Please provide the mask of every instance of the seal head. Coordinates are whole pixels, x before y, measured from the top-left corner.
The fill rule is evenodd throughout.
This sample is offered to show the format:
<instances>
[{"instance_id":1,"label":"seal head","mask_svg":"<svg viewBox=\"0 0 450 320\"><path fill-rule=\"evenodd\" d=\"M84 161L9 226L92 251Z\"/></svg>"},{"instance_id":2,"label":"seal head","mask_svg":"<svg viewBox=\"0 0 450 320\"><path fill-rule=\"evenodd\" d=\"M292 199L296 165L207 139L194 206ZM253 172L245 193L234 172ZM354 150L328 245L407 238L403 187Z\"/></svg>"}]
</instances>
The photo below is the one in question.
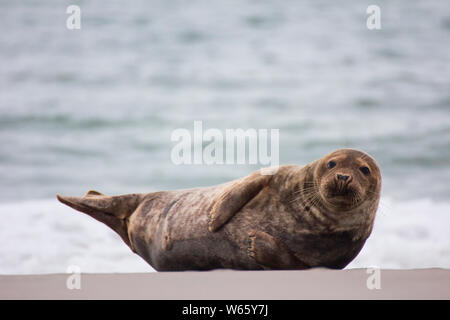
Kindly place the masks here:
<instances>
[{"instance_id":1,"label":"seal head","mask_svg":"<svg viewBox=\"0 0 450 320\"><path fill-rule=\"evenodd\" d=\"M314 183L317 187L321 200L325 203L328 208L340 211L348 211L357 209L360 205L370 203L372 199L377 200L381 187L381 177L380 170L374 159L367 154L358 150L348 149L340 149L318 160L314 173Z\"/></svg>"}]
</instances>

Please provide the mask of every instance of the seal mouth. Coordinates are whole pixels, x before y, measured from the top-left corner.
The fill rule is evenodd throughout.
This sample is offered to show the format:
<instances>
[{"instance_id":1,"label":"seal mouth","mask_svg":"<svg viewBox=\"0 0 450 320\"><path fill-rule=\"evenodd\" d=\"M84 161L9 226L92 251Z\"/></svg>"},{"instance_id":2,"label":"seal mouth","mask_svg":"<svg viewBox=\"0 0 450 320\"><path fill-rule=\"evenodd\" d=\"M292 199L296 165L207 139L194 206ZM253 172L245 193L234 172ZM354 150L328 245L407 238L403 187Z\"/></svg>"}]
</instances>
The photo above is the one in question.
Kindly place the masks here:
<instances>
[{"instance_id":1,"label":"seal mouth","mask_svg":"<svg viewBox=\"0 0 450 320\"><path fill-rule=\"evenodd\" d=\"M359 192L353 187L348 183L343 183L335 182L327 186L324 198L328 203L334 206L349 208L356 207L361 201L361 196Z\"/></svg>"},{"instance_id":2,"label":"seal mouth","mask_svg":"<svg viewBox=\"0 0 450 320\"><path fill-rule=\"evenodd\" d=\"M350 185L350 181L344 181L346 182L338 181L333 181L333 183L330 183L327 187L327 196L331 198L347 198L352 196L355 192L354 188Z\"/></svg>"}]
</instances>

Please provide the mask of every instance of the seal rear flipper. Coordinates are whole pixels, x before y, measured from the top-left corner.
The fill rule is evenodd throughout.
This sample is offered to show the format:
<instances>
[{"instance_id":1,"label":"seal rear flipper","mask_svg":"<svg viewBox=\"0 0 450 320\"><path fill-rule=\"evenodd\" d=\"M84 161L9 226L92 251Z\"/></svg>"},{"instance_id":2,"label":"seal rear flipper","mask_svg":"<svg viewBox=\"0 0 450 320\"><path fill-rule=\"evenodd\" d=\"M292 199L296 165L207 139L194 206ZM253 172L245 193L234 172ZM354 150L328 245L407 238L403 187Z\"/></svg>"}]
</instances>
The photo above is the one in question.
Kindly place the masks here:
<instances>
[{"instance_id":1,"label":"seal rear flipper","mask_svg":"<svg viewBox=\"0 0 450 320\"><path fill-rule=\"evenodd\" d=\"M271 177L268 175L261 175L259 171L257 171L237 182L232 184L221 193L216 200L211 212L209 223L209 230L212 232L216 231L229 221L234 215L237 212L241 209L265 187L268 183Z\"/></svg>"},{"instance_id":2,"label":"seal rear flipper","mask_svg":"<svg viewBox=\"0 0 450 320\"><path fill-rule=\"evenodd\" d=\"M87 214L99 221L105 224L119 234L125 243L133 250L128 235L127 224L127 220L136 209L142 200L142 195L138 194L132 194L116 196L108 196L104 195L99 192L90 190L85 196L81 197L64 196L56 195L59 201L79 211Z\"/></svg>"}]
</instances>

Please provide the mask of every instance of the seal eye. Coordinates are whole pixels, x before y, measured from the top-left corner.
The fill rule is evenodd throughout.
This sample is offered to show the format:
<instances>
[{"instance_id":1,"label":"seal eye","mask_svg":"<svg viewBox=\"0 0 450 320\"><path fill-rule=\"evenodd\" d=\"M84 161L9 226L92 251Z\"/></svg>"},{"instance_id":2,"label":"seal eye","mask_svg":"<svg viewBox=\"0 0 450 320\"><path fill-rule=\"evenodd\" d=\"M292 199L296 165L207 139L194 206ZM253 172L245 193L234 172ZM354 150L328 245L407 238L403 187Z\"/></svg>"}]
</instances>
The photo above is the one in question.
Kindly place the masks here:
<instances>
[{"instance_id":1,"label":"seal eye","mask_svg":"<svg viewBox=\"0 0 450 320\"><path fill-rule=\"evenodd\" d=\"M370 173L370 171L368 167L364 166L360 168L360 171L365 175L369 175Z\"/></svg>"},{"instance_id":2,"label":"seal eye","mask_svg":"<svg viewBox=\"0 0 450 320\"><path fill-rule=\"evenodd\" d=\"M330 169L331 169L336 166L336 162L334 161L329 161L327 165L327 168Z\"/></svg>"}]
</instances>

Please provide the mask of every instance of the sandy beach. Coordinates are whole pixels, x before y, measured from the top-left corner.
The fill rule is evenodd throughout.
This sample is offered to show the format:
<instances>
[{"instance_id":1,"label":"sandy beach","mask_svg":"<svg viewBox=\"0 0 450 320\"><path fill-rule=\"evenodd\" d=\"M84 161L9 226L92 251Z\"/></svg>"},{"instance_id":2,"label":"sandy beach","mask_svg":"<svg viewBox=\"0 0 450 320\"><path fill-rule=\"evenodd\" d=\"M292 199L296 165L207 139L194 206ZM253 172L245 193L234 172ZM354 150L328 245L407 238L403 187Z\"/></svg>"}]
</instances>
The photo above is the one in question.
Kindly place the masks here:
<instances>
[{"instance_id":1,"label":"sandy beach","mask_svg":"<svg viewBox=\"0 0 450 320\"><path fill-rule=\"evenodd\" d=\"M367 279L372 275L367 273L367 269L333 270L316 269L305 271L237 271L225 270L206 272L176 272L113 274L80 274L81 288L69 290L65 284L70 274L27 275L0 275L0 299L169 299L210 299L214 300L243 299L261 300L266 299L276 300L305 299L450 299L450 269L380 270L380 289L367 289Z\"/></svg>"}]
</instances>

